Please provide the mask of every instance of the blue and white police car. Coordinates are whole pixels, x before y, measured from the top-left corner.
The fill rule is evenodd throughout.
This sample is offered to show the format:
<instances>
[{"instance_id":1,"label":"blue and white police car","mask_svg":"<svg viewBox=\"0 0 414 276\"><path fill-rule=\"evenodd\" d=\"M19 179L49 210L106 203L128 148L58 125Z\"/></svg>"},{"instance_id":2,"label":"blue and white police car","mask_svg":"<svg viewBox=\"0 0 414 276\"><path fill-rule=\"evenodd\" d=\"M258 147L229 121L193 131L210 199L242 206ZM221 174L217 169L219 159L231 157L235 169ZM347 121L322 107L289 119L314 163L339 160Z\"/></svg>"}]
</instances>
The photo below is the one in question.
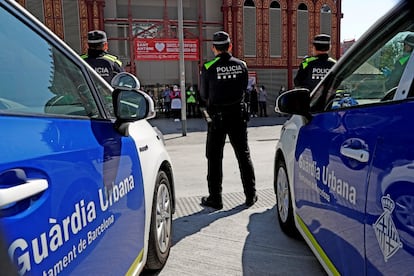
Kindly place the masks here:
<instances>
[{"instance_id":1,"label":"blue and white police car","mask_svg":"<svg viewBox=\"0 0 414 276\"><path fill-rule=\"evenodd\" d=\"M279 96L276 102L276 112L292 114L283 127L276 149L274 171L274 184L277 201L277 215L282 229L287 235L303 237L328 273L332 275L414 275L414 269L414 60L413 56L414 42L414 2L406 0L400 2L363 35L345 54L312 92L302 89L295 89Z\"/></svg>"},{"instance_id":2,"label":"blue and white police car","mask_svg":"<svg viewBox=\"0 0 414 276\"><path fill-rule=\"evenodd\" d=\"M21 275L137 275L145 268L155 270L162 268L169 255L172 239L172 215L174 211L174 181L172 164L159 133L145 120L155 116L154 104L148 95L139 90L137 86L120 84L129 76L123 74L118 83L122 87L114 89L108 84L72 50L14 1L0 0L0 38L1 44L0 59L2 63L0 71L0 226L3 242L17 273ZM0 270L5 273L3 265Z\"/></svg>"}]
</instances>

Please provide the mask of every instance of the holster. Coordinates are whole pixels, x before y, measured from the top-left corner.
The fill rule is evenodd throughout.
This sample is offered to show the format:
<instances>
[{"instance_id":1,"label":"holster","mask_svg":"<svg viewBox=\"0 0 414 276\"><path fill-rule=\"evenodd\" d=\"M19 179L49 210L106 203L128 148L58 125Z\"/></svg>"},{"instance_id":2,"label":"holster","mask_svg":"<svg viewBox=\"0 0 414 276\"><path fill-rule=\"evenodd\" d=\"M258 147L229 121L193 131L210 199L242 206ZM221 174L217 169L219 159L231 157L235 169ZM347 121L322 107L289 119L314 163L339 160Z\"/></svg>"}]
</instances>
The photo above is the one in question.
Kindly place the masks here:
<instances>
[{"instance_id":1,"label":"holster","mask_svg":"<svg viewBox=\"0 0 414 276\"><path fill-rule=\"evenodd\" d=\"M240 105L240 109L241 117L243 121L248 122L250 118L248 110L247 103L243 102L241 102Z\"/></svg>"}]
</instances>

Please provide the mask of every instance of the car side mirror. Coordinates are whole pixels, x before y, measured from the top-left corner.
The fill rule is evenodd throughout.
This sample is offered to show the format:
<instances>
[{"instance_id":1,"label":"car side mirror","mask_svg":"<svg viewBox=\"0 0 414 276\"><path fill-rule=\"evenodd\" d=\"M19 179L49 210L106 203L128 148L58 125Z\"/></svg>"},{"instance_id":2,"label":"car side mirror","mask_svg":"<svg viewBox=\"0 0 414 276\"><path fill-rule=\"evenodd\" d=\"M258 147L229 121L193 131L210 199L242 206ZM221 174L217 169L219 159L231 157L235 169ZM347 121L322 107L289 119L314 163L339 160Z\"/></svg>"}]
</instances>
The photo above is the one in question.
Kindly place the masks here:
<instances>
[{"instance_id":1,"label":"car side mirror","mask_svg":"<svg viewBox=\"0 0 414 276\"><path fill-rule=\"evenodd\" d=\"M111 82L111 86L114 88L120 88L124 87L125 88L136 89L140 89L140 83L138 79L133 75L131 73L125 72L120 72L114 76Z\"/></svg>"},{"instance_id":2,"label":"car side mirror","mask_svg":"<svg viewBox=\"0 0 414 276\"><path fill-rule=\"evenodd\" d=\"M148 119L156 117L155 105L153 99L146 93L140 90L140 82L133 74L126 72L120 72L114 76L111 82L111 86L115 89L112 94L112 100L117 123L121 124L125 122L131 122L143 119Z\"/></svg>"},{"instance_id":3,"label":"car side mirror","mask_svg":"<svg viewBox=\"0 0 414 276\"><path fill-rule=\"evenodd\" d=\"M276 100L275 107L275 111L279 113L286 114L295 114L303 116L308 119L312 118L310 111L310 91L307 89L302 88L290 90L280 95Z\"/></svg>"},{"instance_id":4,"label":"car side mirror","mask_svg":"<svg viewBox=\"0 0 414 276\"><path fill-rule=\"evenodd\" d=\"M156 114L153 99L152 101L151 97L144 92L139 90L131 89L120 88L116 88L112 94L112 98L115 116L119 124L127 122L131 122L143 119L147 119L154 118Z\"/></svg>"}]
</instances>

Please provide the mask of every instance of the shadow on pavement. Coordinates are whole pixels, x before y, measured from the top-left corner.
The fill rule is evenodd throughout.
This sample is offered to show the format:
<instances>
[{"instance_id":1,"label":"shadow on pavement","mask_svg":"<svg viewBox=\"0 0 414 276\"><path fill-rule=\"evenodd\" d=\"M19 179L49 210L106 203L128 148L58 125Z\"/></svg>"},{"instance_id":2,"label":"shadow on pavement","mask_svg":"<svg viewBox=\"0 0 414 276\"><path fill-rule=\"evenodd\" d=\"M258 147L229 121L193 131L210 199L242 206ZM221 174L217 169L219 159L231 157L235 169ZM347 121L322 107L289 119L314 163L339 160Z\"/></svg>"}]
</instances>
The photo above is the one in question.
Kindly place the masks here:
<instances>
[{"instance_id":1,"label":"shadow on pavement","mask_svg":"<svg viewBox=\"0 0 414 276\"><path fill-rule=\"evenodd\" d=\"M326 273L304 241L301 239L294 239L287 236L282 232L276 217L276 206L259 213L254 213L250 215L247 227L248 233L245 240L241 256L242 260L242 276L251 276L264 275L268 276L279 275L326 275ZM193 214L174 219L173 228L173 246L177 245L180 241L199 232L221 218L229 217L238 213L246 209L245 205L241 204L231 209L222 211L217 211L207 208ZM158 275L162 272L144 271L140 276L154 276ZM191 271L190 266L187 271Z\"/></svg>"},{"instance_id":2,"label":"shadow on pavement","mask_svg":"<svg viewBox=\"0 0 414 276\"><path fill-rule=\"evenodd\" d=\"M216 221L221 218L228 217L247 209L246 208L245 204L241 204L231 209L218 211L211 208L205 208L197 212L190 215L181 217L174 219L173 226L173 246L180 242L180 241L186 237L194 234L201 231L203 228L208 227L211 223ZM204 215L202 217L199 215Z\"/></svg>"},{"instance_id":3,"label":"shadow on pavement","mask_svg":"<svg viewBox=\"0 0 414 276\"><path fill-rule=\"evenodd\" d=\"M246 209L245 204L241 204L231 209L218 211L207 207L195 213L185 216L174 219L173 223L173 227L172 248L183 239L187 237L195 234L199 232L204 228L221 218L228 217L236 214ZM144 276L154 276L159 275L162 271L144 271L139 275Z\"/></svg>"},{"instance_id":4,"label":"shadow on pavement","mask_svg":"<svg viewBox=\"0 0 414 276\"><path fill-rule=\"evenodd\" d=\"M319 264L308 247L302 239L294 239L290 238L283 233L276 218L276 206L261 213L254 213L250 215L248 226L248 234L245 241L242 256L243 272L243 276L269 275L304 275L304 270L306 275L326 275L325 271Z\"/></svg>"}]
</instances>

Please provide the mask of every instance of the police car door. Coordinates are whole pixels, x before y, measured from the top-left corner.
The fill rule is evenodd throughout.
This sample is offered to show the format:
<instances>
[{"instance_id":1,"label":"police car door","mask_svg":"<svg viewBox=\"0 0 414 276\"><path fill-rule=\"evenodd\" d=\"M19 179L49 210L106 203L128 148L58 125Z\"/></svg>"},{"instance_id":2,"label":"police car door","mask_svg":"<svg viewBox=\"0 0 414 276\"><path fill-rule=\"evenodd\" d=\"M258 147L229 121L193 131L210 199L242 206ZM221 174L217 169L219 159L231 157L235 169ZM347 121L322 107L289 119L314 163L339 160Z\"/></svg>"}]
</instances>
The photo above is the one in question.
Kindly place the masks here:
<instances>
[{"instance_id":1,"label":"police car door","mask_svg":"<svg viewBox=\"0 0 414 276\"><path fill-rule=\"evenodd\" d=\"M84 66L72 51L55 41L45 30L26 20L19 11L2 1L0 5L0 37L2 44L0 59L7 68L0 73L0 123L2 130L0 134L0 225L5 235L9 253L16 264L20 274L41 275L71 274L78 275L106 274L110 272L115 275L125 274L143 249L144 203L142 178L138 155L134 142L130 138L121 136L115 129L112 122L105 118L105 113L93 90L93 85L88 79Z\"/></svg>"},{"instance_id":2,"label":"police car door","mask_svg":"<svg viewBox=\"0 0 414 276\"><path fill-rule=\"evenodd\" d=\"M370 53L365 52L354 59L360 61L356 67L355 62L343 62L342 67L328 77L320 88L336 92L335 98L326 105L324 111L317 112L309 123L300 130L296 155L303 178L310 178L308 170L316 181L301 181L302 188L306 185L312 185L313 194L296 197L297 204L306 200L309 207L300 209L301 216L323 251L326 261L332 270L348 275L355 274L376 274L380 272L387 274L402 274L399 257L389 258L403 246L398 236L407 233L407 229L412 229L412 220L407 220L407 214L401 214L406 228L391 225L392 218L390 214L391 202L397 204L398 198L407 205L406 200L413 200L412 186L402 185L410 190L409 197L394 186L394 198L388 198L386 190L392 185L390 178L395 177L397 171L403 171L405 176L412 174L411 163L414 158L413 149L410 145L414 136L411 130L414 104L412 100L404 100L411 86L413 68L407 75L407 81L402 81L397 88L388 89L385 84L388 77L375 65L380 60L387 62L384 50L406 33L399 33L389 41L373 41L376 45L365 45L373 48L381 42L382 48ZM309 216L305 209L313 209L317 216ZM401 256L408 257L409 253L400 251Z\"/></svg>"}]
</instances>

